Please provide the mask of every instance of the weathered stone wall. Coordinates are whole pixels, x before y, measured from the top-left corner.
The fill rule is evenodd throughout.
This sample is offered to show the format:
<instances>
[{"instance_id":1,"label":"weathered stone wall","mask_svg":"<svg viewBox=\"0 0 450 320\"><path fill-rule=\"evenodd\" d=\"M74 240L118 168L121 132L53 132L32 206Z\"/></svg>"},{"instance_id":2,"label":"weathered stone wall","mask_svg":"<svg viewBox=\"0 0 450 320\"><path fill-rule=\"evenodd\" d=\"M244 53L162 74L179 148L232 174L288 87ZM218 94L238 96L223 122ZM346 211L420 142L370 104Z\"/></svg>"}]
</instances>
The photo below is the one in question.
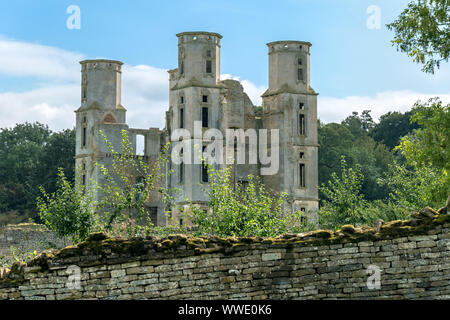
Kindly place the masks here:
<instances>
[{"instance_id":1,"label":"weathered stone wall","mask_svg":"<svg viewBox=\"0 0 450 320\"><path fill-rule=\"evenodd\" d=\"M64 242L61 238L57 237L55 233L47 228L43 225L32 223L22 223L24 224L12 225L8 225L0 228L0 267L4 264L12 263L14 260L11 248L13 248L15 255L19 258L24 258L31 252L36 250L38 253L49 248L61 248L65 246Z\"/></svg>"},{"instance_id":2,"label":"weathered stone wall","mask_svg":"<svg viewBox=\"0 0 450 320\"><path fill-rule=\"evenodd\" d=\"M182 236L172 236L163 239L155 238L123 240L109 238L102 234L92 234L86 242L57 251L44 253L26 264L14 263L12 270L4 271L0 278L0 298L5 299L334 299L450 299L450 217L443 209L438 213L430 209L425 209L408 220L391 222L378 228L345 226L337 232L322 230L296 235L287 235L275 238L223 238L211 237L207 239ZM380 286L377 288L376 274L370 274L374 270L380 270ZM77 270L80 276L77 283Z\"/></svg>"}]
</instances>

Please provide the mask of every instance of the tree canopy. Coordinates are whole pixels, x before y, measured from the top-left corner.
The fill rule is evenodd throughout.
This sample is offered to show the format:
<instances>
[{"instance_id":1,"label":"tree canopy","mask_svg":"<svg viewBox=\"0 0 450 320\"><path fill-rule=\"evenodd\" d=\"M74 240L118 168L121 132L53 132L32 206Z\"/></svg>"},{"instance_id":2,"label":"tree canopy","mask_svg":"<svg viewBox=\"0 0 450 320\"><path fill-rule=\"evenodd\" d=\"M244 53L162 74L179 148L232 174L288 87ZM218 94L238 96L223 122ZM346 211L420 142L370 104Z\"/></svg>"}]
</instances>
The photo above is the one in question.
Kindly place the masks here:
<instances>
[{"instance_id":1,"label":"tree canopy","mask_svg":"<svg viewBox=\"0 0 450 320\"><path fill-rule=\"evenodd\" d=\"M447 62L450 54L450 0L416 0L410 2L407 7L394 22L387 25L388 29L395 31L393 43L399 51L407 53L415 62L423 65L422 71L429 73L434 73L436 68L439 68L443 61Z\"/></svg>"},{"instance_id":2,"label":"tree canopy","mask_svg":"<svg viewBox=\"0 0 450 320\"><path fill-rule=\"evenodd\" d=\"M53 192L56 188L58 168L62 168L68 181L74 181L75 131L69 129L56 133L51 131L46 125L37 122L18 124L12 128L0 128L0 211L4 217L9 217L4 221L0 216L0 225L9 222L16 223L21 222L29 218L37 218L36 198L39 194L39 186L44 186L49 192Z\"/></svg>"}]
</instances>

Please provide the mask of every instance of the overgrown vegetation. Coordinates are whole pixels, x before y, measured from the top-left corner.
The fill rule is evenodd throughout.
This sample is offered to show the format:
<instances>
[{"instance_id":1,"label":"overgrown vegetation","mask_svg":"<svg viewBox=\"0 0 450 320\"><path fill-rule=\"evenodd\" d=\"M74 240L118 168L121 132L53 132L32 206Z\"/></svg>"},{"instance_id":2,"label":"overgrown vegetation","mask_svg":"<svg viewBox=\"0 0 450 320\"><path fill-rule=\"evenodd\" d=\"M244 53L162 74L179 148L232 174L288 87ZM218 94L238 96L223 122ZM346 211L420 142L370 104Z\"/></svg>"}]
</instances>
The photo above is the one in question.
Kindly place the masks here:
<instances>
[{"instance_id":1,"label":"overgrown vegetation","mask_svg":"<svg viewBox=\"0 0 450 320\"><path fill-rule=\"evenodd\" d=\"M405 218L410 212L418 210L426 206L438 208L444 205L450 192L449 167L448 156L449 158L450 120L449 105L444 106L437 97L424 103L418 102L412 108L410 122L419 126L400 138L400 144L387 154L385 149L374 148L383 151L386 162L383 170L373 165L378 162L369 160L358 161L358 157L350 157L354 163L349 167L346 160L349 153L345 146L339 154L342 158L340 171L333 171L328 182L321 185L321 208L319 213L321 224L331 228L337 228L345 224L373 224L377 219L389 220ZM353 132L357 132L358 127L362 130L372 127L364 124L369 117L359 118L354 114L351 119L344 121L342 125L332 124L335 129L337 125L344 133L349 123L361 123L353 126ZM369 185L375 183L373 190L381 190L370 195L364 187L365 183ZM370 128L363 139L367 140L371 133ZM354 152L357 147L353 146L349 148ZM369 153L376 161L376 155ZM321 152L319 148L319 158L321 158ZM325 154L331 150L325 149ZM329 161L324 159L322 154L322 161Z\"/></svg>"},{"instance_id":2,"label":"overgrown vegetation","mask_svg":"<svg viewBox=\"0 0 450 320\"><path fill-rule=\"evenodd\" d=\"M62 169L59 169L58 174L57 187L54 193L47 193L43 187L40 188L42 193L37 199L37 206L39 209L39 215L41 219L49 229L53 230L62 238L69 237L73 243L84 240L94 228L95 222L95 211L93 200L93 196L89 189L85 190L79 186L75 186L67 180Z\"/></svg>"},{"instance_id":3,"label":"overgrown vegetation","mask_svg":"<svg viewBox=\"0 0 450 320\"><path fill-rule=\"evenodd\" d=\"M149 235L155 227L147 210L145 204L148 203L156 196L157 192L163 193L163 187L160 182L165 178L165 163L168 161L166 155L168 146L165 147L158 158L154 162L148 161L140 156L136 156L126 130L121 130L122 137L119 151L115 150L111 143L103 133L101 133L109 152L112 156L112 164L110 168L106 168L103 164L97 164L103 175L103 182L96 185L100 200L97 205L98 210L101 214L101 220L99 225L99 229L110 233L117 236L128 236Z\"/></svg>"},{"instance_id":4,"label":"overgrown vegetation","mask_svg":"<svg viewBox=\"0 0 450 320\"><path fill-rule=\"evenodd\" d=\"M210 165L209 169L210 181L208 191L209 199L209 211L201 209L195 206L191 206L191 215L187 217L195 227L194 235L203 236L207 235L230 236L258 236L265 237L274 236L286 233L296 233L304 231L310 226L306 225L306 220L302 219L305 215L300 211L292 213L284 208L288 196L284 193L277 196L270 193L256 176L248 175L248 185L234 184L231 178L230 167L215 171Z\"/></svg>"}]
</instances>

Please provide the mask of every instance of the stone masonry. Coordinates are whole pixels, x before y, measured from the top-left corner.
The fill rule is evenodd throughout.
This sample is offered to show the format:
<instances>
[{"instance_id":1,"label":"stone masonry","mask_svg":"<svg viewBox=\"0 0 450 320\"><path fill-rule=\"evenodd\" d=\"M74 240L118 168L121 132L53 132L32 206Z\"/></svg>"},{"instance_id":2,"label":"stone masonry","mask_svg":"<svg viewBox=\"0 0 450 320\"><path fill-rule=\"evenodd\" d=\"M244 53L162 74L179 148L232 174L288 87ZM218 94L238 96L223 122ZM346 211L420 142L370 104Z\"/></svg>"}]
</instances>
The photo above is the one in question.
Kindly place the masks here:
<instances>
[{"instance_id":1,"label":"stone masonry","mask_svg":"<svg viewBox=\"0 0 450 320\"><path fill-rule=\"evenodd\" d=\"M0 265L14 261L13 253L11 248L13 248L15 255L19 258L23 258L32 251L40 252L49 248L61 248L71 243L69 240L65 241L57 236L55 233L43 225L32 223L23 223L16 225L8 225L0 228Z\"/></svg>"},{"instance_id":2,"label":"stone masonry","mask_svg":"<svg viewBox=\"0 0 450 320\"><path fill-rule=\"evenodd\" d=\"M202 151L214 139L206 134L218 130L224 138L228 129L237 132L232 142L244 144L245 163L231 162L214 164L215 169L229 168L232 173L232 182L245 186L249 181L248 175L259 176L269 191L275 195L287 193L285 209L290 212L301 210L312 223L317 223L318 195L317 93L310 85L310 55L311 43L302 41L278 41L268 43L268 88L262 96L262 106L254 106L238 80L220 80L220 66L221 34L198 31L178 33L178 55L177 68L169 70L169 97L164 128L135 129L129 127L126 120L126 108L122 105L121 96L122 62L102 59L81 61L81 105L76 111L76 182L80 185L88 185L90 181L103 185L104 177L96 162L108 168L112 167L112 158L100 133L102 131L115 150L120 150L121 131L125 129L136 153L149 163L154 163L166 144L170 141L178 143L180 138L190 146L183 146L184 156L192 158L180 164L168 162L166 172L172 172L161 184L168 188L179 190L174 195L177 208L168 208L157 193L147 205L147 209L156 225L167 225L166 212L171 211L171 218L182 223L179 212L193 203L207 210L209 199L207 191L209 184L207 171L202 163L197 163L196 149ZM269 166L265 160L250 161L250 157L257 154L267 148L267 155L276 156L276 165L271 161ZM260 146L262 135L270 137L266 148ZM231 150L226 156L235 159L242 153ZM137 149L137 140L143 141L144 149L142 155ZM279 130L279 141L272 140L272 132ZM197 127L203 135L199 138L193 136ZM181 130L189 132L189 136L176 136ZM258 143L250 140L256 130ZM260 130L267 130L266 134L260 134Z\"/></svg>"},{"instance_id":3,"label":"stone masonry","mask_svg":"<svg viewBox=\"0 0 450 320\"><path fill-rule=\"evenodd\" d=\"M15 263L10 270L0 270L0 299L248 299L450 299L450 215L441 209L439 213L427 208L404 221L392 221L377 228L345 226L339 231L320 230L302 234L285 235L275 238L200 238L178 235L161 238L112 239L102 234L92 234L87 241L58 251L46 252L25 264ZM377 287L376 271L380 273L379 282Z\"/></svg>"}]
</instances>

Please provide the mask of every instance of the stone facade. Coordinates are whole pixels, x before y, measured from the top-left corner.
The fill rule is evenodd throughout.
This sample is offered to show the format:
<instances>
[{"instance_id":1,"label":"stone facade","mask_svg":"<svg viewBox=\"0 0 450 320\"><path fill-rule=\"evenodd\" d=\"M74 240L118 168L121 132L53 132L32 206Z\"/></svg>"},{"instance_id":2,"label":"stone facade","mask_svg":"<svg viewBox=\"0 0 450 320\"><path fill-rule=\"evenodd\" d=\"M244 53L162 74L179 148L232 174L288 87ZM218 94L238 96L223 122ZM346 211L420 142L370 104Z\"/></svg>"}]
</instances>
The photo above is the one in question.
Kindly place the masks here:
<instances>
[{"instance_id":1,"label":"stone facade","mask_svg":"<svg viewBox=\"0 0 450 320\"><path fill-rule=\"evenodd\" d=\"M450 215L427 208L408 220L390 222L377 228L345 226L339 231L320 230L298 235L286 235L275 238L195 238L178 235L162 239L154 238L123 240L109 238L102 234L92 234L86 242L54 252L46 252L25 264L15 263L10 270L0 270L0 299L229 299L450 299ZM78 269L79 283L74 277Z\"/></svg>"},{"instance_id":2,"label":"stone facade","mask_svg":"<svg viewBox=\"0 0 450 320\"><path fill-rule=\"evenodd\" d=\"M76 180L78 184L85 184L91 179L102 184L104 178L95 163L99 162L109 167L112 160L99 132L103 131L116 150L120 147L121 130L127 130L134 148L137 136L144 136L145 142L144 158L148 161L155 161L165 144L170 141L176 129L186 129L192 134L183 140L191 142L188 150L192 154L191 163L174 164L170 160L167 165L167 172L174 172L163 183L169 188L177 188L176 199L177 206L183 206L187 197L193 203L206 207L209 199L207 194L208 182L201 163L195 163L195 149L211 142L211 138L203 136L198 139L194 136L196 122L200 124L199 131L204 134L210 129L218 129L225 138L227 129L242 130L246 134L248 130L257 130L259 139L259 129L279 130L279 142L272 144L270 139L267 146L268 152L279 154L279 165L274 173L264 174L268 164L260 162L250 163L249 157L257 152L244 137L246 164L231 163L217 164L217 168L232 166L232 177L235 183L245 185L249 174L261 177L262 181L273 194L288 193L286 208L293 211L302 210L313 220L317 221L318 197L317 93L310 87L310 43L298 41L281 41L269 43L269 87L263 95L263 108L254 106L238 81L232 80L220 80L220 34L207 32L185 32L178 35L178 68L169 71L169 102L165 128L133 129L126 124L126 110L121 103L121 70L122 62L110 60L82 60L81 106L76 112ZM157 215L154 219L160 226L167 223L164 214L167 208L158 196L155 201L148 204L149 210ZM177 211L172 211L173 218L177 218ZM239 154L233 153L234 159Z\"/></svg>"}]
</instances>

